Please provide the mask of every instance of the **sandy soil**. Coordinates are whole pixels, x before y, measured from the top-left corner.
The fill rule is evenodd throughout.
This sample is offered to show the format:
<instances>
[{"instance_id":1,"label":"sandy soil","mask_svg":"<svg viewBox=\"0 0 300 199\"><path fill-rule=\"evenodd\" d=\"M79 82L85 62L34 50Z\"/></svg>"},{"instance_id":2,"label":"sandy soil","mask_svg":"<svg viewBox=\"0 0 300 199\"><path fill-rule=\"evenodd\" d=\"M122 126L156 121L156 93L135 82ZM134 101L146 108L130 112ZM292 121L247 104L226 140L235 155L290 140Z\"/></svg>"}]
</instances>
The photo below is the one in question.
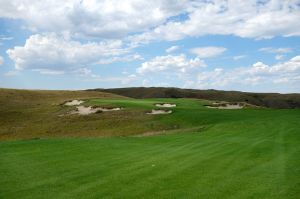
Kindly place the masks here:
<instances>
[{"instance_id":1,"label":"sandy soil","mask_svg":"<svg viewBox=\"0 0 300 199\"><path fill-rule=\"evenodd\" d=\"M166 103L162 104L155 104L155 106L160 107L164 107L168 108L172 107L176 107L176 104L173 104Z\"/></svg>"},{"instance_id":2,"label":"sandy soil","mask_svg":"<svg viewBox=\"0 0 300 199\"><path fill-rule=\"evenodd\" d=\"M159 114L169 114L173 112L170 110L155 110L153 109L152 111L147 113L148 114L156 115Z\"/></svg>"},{"instance_id":3,"label":"sandy soil","mask_svg":"<svg viewBox=\"0 0 300 199\"><path fill-rule=\"evenodd\" d=\"M64 104L67 106L73 106L82 104L84 101L80 100L71 100L73 101L69 101Z\"/></svg>"}]
</instances>

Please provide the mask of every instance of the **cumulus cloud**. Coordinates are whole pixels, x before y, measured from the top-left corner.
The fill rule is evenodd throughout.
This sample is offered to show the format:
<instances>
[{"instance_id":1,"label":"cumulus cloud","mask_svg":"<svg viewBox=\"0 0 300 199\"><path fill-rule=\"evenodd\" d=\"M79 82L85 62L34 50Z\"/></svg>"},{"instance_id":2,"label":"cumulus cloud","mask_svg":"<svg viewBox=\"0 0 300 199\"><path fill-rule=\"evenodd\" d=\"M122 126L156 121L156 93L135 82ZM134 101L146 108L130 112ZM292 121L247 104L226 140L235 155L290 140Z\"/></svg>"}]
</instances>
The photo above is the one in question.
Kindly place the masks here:
<instances>
[{"instance_id":1,"label":"cumulus cloud","mask_svg":"<svg viewBox=\"0 0 300 199\"><path fill-rule=\"evenodd\" d=\"M229 86L229 87L233 88L239 85L244 85L251 86L267 84L287 84L300 85L300 56L296 56L291 59L285 62L281 62L273 65L268 65L261 62L255 62L252 66L233 69L231 70L227 70L220 68L215 69L211 71L204 71L199 73L196 81L193 86L203 88L214 88L223 89Z\"/></svg>"},{"instance_id":2,"label":"cumulus cloud","mask_svg":"<svg viewBox=\"0 0 300 199\"><path fill-rule=\"evenodd\" d=\"M167 56L162 56L156 57L149 61L143 63L137 70L137 74L151 74L155 73L159 75L164 75L166 83L170 83L176 74L177 82L179 86L206 89L210 88L221 89L227 89L229 88L234 89L245 88L249 89L253 88L257 89L266 86L267 84L270 89L278 85L282 88L288 87L292 90L281 90L281 92L290 92L294 89L300 89L295 85L300 85L300 55L294 57L287 61L278 63L271 65L259 61L248 67L230 68L226 68L218 67L211 70L202 66L205 66L204 62L198 57L194 59L188 59L183 55L173 56L169 55ZM156 78L147 78L147 85L156 85Z\"/></svg>"},{"instance_id":3,"label":"cumulus cloud","mask_svg":"<svg viewBox=\"0 0 300 199\"><path fill-rule=\"evenodd\" d=\"M172 72L177 72L184 73L194 68L200 67L204 67L205 63L199 58L198 57L193 59L187 59L185 55L181 54L176 56L171 55L163 56L158 56L149 61L142 63L142 65L137 69L137 73L142 74L144 74L150 72L154 73L167 72L174 73Z\"/></svg>"},{"instance_id":4,"label":"cumulus cloud","mask_svg":"<svg viewBox=\"0 0 300 199\"><path fill-rule=\"evenodd\" d=\"M16 69L33 69L38 70L45 74L50 72L48 71L55 71L53 73L58 73L57 71L72 70L79 68L85 67L98 62L102 59L113 59L113 57L123 55L128 53L129 49L124 47L122 41L118 40L99 42L91 42L83 44L77 41L74 41L69 38L52 33L46 34L38 34L30 36L26 41L24 46L18 46L7 50L8 57L14 61Z\"/></svg>"},{"instance_id":5,"label":"cumulus cloud","mask_svg":"<svg viewBox=\"0 0 300 199\"><path fill-rule=\"evenodd\" d=\"M0 66L4 64L4 59L1 55L0 58Z\"/></svg>"},{"instance_id":6,"label":"cumulus cloud","mask_svg":"<svg viewBox=\"0 0 300 199\"><path fill-rule=\"evenodd\" d=\"M106 0L102 1L94 0L86 0L82 1L78 0L67 0L63 1L55 0L46 0L42 1L36 0L12 0L8 1L0 1L0 17L12 18L17 19L21 19L25 21L28 27L34 30L43 30L56 32L59 31L68 31L75 34L90 36L95 36L105 38L119 38L129 33L143 31L149 28L154 27L163 23L169 18L187 10L189 5L188 0L178 1L168 1L154 0L150 1L130 0Z\"/></svg>"},{"instance_id":7,"label":"cumulus cloud","mask_svg":"<svg viewBox=\"0 0 300 199\"><path fill-rule=\"evenodd\" d=\"M153 40L166 40L170 41L182 39L186 37L196 37L206 35L233 35L245 38L267 39L276 36L300 36L300 26L297 26L300 15L299 0L283 1L279 0L265 1L260 1L252 0L246 1L238 0L213 0L211 1L197 1L188 14L188 18L183 21L169 21L157 27L150 31L129 38L134 42L139 43L146 43Z\"/></svg>"},{"instance_id":8,"label":"cumulus cloud","mask_svg":"<svg viewBox=\"0 0 300 199\"><path fill-rule=\"evenodd\" d=\"M0 18L9 18L21 21L23 27L28 28L34 32L26 41L24 45L14 47L7 50L8 57L14 62L16 70L29 69L46 75L75 74L81 76L92 77L92 80L129 82L138 77L129 75L124 77L104 78L93 74L89 67L91 65L109 64L115 62L122 62L143 60L143 56L131 52L133 48L145 43L157 40L173 41L193 37L198 37L206 35L231 35L245 38L266 39L278 36L300 36L300 28L299 24L300 12L299 0L290 0L286 1L278 0L263 1L251 0L247 1L241 0L212 0L208 1L188 0L177 1L169 0L155 0L151 1L141 0L67 0L63 1L53 0L16 0L0 1ZM157 56L150 60L144 62L136 69L137 75L149 73L171 73L186 74L184 78L188 85L209 85L213 86L233 84L260 84L264 82L282 83L299 82L299 56L284 62L271 65L262 62L258 62L249 67L227 70L219 67L210 71L201 68L206 65L202 59L219 56L227 50L222 47L209 46L191 49L190 52L197 57L189 59L184 54L178 55ZM294 51L290 48L278 48L266 47L259 50L260 52L273 53L276 60L283 60L285 54ZM179 46L172 46L165 51L171 54L177 50ZM7 41L14 38L8 36L0 36L0 41ZM244 55L239 55L232 58L236 60L243 59Z\"/></svg>"},{"instance_id":9,"label":"cumulus cloud","mask_svg":"<svg viewBox=\"0 0 300 199\"><path fill-rule=\"evenodd\" d=\"M130 34L143 32L136 35L130 39L139 42L157 39L176 40L191 36L198 36L210 34L225 35L235 35L240 37L255 38L270 38L276 36L289 36L300 35L300 27L297 26L300 15L299 0L282 1L282 0L263 1L251 0L247 1L239 0L218 0L204 1L184 0L180 1L166 0L154 0L150 1L144 0L106 0L102 1L92 0L87 1L73 0L58 1L58 0L12 0L8 1L0 1L0 17L3 17L23 20L31 30L39 30L51 32L67 31L75 35L88 36L106 38L123 38ZM185 20L179 20L175 17L184 14L188 16Z\"/></svg>"},{"instance_id":10,"label":"cumulus cloud","mask_svg":"<svg viewBox=\"0 0 300 199\"><path fill-rule=\"evenodd\" d=\"M171 46L171 47L166 49L166 52L169 53L173 52L179 49L179 46Z\"/></svg>"},{"instance_id":11,"label":"cumulus cloud","mask_svg":"<svg viewBox=\"0 0 300 199\"><path fill-rule=\"evenodd\" d=\"M194 54L195 54L200 58L206 58L215 57L220 55L224 53L227 49L223 47L217 47L212 46L208 47L204 47L194 48L189 51Z\"/></svg>"}]
</instances>

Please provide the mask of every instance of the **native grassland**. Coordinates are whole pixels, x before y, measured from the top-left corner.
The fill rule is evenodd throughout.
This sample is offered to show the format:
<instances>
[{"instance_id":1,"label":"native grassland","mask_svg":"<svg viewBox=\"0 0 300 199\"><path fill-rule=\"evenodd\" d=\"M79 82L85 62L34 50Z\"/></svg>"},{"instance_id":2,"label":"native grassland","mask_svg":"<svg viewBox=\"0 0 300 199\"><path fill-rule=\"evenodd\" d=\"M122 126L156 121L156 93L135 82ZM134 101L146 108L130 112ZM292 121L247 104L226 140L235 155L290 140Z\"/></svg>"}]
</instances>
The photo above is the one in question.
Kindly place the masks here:
<instances>
[{"instance_id":1,"label":"native grassland","mask_svg":"<svg viewBox=\"0 0 300 199\"><path fill-rule=\"evenodd\" d=\"M209 109L204 106L208 101L189 99L155 99L137 100L109 94L93 92L49 91L31 91L1 90L0 127L0 198L273 198L299 198L300 192L300 109L268 109L264 108L232 110ZM85 106L124 107L121 111L98 113L84 116L67 114L74 108L61 105L64 101L73 99L86 99ZM155 103L176 103L176 107L170 108L173 112L168 115L147 115L146 112L155 108Z\"/></svg>"}]
</instances>

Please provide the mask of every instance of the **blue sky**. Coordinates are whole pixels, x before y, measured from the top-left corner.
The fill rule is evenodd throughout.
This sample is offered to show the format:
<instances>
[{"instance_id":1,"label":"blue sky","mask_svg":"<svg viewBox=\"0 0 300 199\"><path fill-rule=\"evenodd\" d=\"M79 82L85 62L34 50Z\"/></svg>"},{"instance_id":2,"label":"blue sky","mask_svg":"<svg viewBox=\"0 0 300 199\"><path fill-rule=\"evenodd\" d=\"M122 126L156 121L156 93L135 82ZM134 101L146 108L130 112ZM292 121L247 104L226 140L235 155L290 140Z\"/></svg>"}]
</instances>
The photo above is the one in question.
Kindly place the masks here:
<instances>
[{"instance_id":1,"label":"blue sky","mask_svg":"<svg viewBox=\"0 0 300 199\"><path fill-rule=\"evenodd\" d=\"M76 89L142 86L160 86L203 89L235 90L257 92L279 92L283 93L300 92L300 0L291 0L285 1L277 0L251 1L233 0L213 0L209 1L197 0L155 0L151 1L135 0L68 0L64 1L46 0L42 2L35 0L1 0L0 5L0 87L11 88L40 89Z\"/></svg>"}]
</instances>

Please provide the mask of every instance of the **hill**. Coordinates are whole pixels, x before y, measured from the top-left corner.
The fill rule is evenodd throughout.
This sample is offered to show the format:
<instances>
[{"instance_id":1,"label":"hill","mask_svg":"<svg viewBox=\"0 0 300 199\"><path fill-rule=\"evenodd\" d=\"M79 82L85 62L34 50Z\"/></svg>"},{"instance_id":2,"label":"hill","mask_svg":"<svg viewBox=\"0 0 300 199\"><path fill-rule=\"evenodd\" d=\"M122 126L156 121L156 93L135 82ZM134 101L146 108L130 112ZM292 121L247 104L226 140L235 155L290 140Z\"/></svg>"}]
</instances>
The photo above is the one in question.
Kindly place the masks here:
<instances>
[{"instance_id":1,"label":"hill","mask_svg":"<svg viewBox=\"0 0 300 199\"><path fill-rule=\"evenodd\" d=\"M69 109L60 105L66 101L76 99L89 99L93 98L102 99L124 99L128 98L114 94L99 92L76 91L34 90L3 89L0 89L0 140L7 139L24 139L38 137L44 137L65 136L71 133L74 135L81 132L85 133L85 129L83 127L87 122L84 118L72 117L58 117ZM89 121L91 125L91 128L95 128L94 124L98 121Z\"/></svg>"},{"instance_id":2,"label":"hill","mask_svg":"<svg viewBox=\"0 0 300 199\"><path fill-rule=\"evenodd\" d=\"M148 98L195 98L202 99L223 101L236 102L246 102L254 105L267 107L272 108L300 108L300 94L290 94L268 93L256 93L233 91L207 90L185 89L176 88L154 87L133 87L129 88L102 89L92 89L89 91L99 91L112 93L133 98L141 98L139 99Z\"/></svg>"}]
</instances>

